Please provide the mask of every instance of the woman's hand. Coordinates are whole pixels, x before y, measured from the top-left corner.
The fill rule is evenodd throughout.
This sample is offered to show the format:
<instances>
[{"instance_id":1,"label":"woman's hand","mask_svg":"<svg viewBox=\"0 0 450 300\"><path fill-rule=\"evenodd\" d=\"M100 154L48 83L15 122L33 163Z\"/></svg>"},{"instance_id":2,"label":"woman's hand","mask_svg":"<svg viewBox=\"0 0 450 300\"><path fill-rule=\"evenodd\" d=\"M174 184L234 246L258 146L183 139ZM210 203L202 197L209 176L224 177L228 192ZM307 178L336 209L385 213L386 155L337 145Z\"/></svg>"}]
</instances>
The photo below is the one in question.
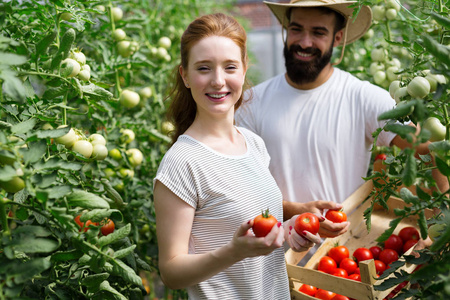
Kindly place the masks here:
<instances>
[{"instance_id":1,"label":"woman's hand","mask_svg":"<svg viewBox=\"0 0 450 300\"><path fill-rule=\"evenodd\" d=\"M348 221L340 223L334 223L330 221L325 219L324 221L320 223L319 235L323 238L332 238L340 235L348 231L350 224ZM322 215L325 209L334 210L338 210L342 209L342 205L331 201L320 200L316 201L312 201L304 204L306 210L317 215Z\"/></svg>"},{"instance_id":2,"label":"woman's hand","mask_svg":"<svg viewBox=\"0 0 450 300\"><path fill-rule=\"evenodd\" d=\"M284 240L284 229L281 222L279 222L273 226L272 230L264 237L255 237L253 233L249 230L253 227L253 220L242 223L241 225L235 233L231 242L229 243L231 247L234 254L241 259L258 256L270 254L274 250L283 246Z\"/></svg>"},{"instance_id":3,"label":"woman's hand","mask_svg":"<svg viewBox=\"0 0 450 300\"><path fill-rule=\"evenodd\" d=\"M302 232L301 234L297 233L295 229L294 230L295 221L298 216L297 214L290 219L284 223L285 231L285 239L292 250L298 252L307 251L316 244L321 243L321 237L317 234L313 234L307 231ZM318 215L319 221L322 222L325 220L322 216Z\"/></svg>"}]
</instances>

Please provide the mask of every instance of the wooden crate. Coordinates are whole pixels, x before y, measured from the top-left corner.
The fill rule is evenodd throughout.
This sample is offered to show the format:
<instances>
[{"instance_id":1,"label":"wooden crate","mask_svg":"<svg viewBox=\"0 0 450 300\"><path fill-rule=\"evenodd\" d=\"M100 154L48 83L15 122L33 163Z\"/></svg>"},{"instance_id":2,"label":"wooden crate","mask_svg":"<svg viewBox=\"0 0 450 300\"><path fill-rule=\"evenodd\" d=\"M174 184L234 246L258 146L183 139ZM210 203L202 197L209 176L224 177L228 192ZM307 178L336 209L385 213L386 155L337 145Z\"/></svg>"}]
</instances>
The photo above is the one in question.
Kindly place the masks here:
<instances>
[{"instance_id":1,"label":"wooden crate","mask_svg":"<svg viewBox=\"0 0 450 300\"><path fill-rule=\"evenodd\" d=\"M376 245L376 240L389 226L389 222L396 217L392 210L396 208L401 208L406 205L400 198L392 197L388 200L389 212L380 206L374 210L371 217L372 225L370 232L368 232L363 215L364 211L371 205L371 199L364 201L373 189L373 185L372 181L367 181L347 199L343 204L349 220L351 222L349 230L341 236L325 239L314 255L309 260L304 267L297 265L306 254L305 252L301 253L295 252L289 249L285 255L289 280L291 288L291 299L301 300L305 299L317 299L297 291L302 284L307 284L343 295L357 300L376 299L383 299L396 287L383 291L375 291L373 287L376 282L376 272L373 260L364 261L359 263L361 276L361 282L330 275L316 270L320 258L326 255L331 248L337 244L347 246L351 254L359 247L364 247L368 248ZM417 219L413 218L403 219L394 232L396 235L403 227L410 226L417 227ZM416 265L406 264L402 269L408 272L412 272ZM433 211L426 211L427 218L431 217ZM404 254L411 254L411 249Z\"/></svg>"}]
</instances>

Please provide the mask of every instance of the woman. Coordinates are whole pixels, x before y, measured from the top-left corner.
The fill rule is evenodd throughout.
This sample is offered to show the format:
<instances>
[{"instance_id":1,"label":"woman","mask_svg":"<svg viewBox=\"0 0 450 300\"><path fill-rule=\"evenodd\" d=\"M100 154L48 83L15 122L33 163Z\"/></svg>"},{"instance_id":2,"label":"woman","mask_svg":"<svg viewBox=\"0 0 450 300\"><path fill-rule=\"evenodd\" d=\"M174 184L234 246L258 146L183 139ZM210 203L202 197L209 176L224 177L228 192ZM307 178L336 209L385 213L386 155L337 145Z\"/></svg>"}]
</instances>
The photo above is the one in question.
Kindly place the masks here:
<instances>
[{"instance_id":1,"label":"woman","mask_svg":"<svg viewBox=\"0 0 450 300\"><path fill-rule=\"evenodd\" d=\"M285 239L295 250L304 250L320 241L320 236L305 232L303 238L292 229L293 219L283 224L279 221L266 237L256 238L252 232L253 218L268 208L271 214L281 221L283 217L281 193L268 169L269 159L263 140L246 129L234 127L234 112L241 103L248 62L245 31L236 20L223 14L213 14L198 18L189 25L181 39L181 63L179 67L169 115L175 126L174 143L164 157L154 181L154 197L161 278L167 287L174 289L187 288L190 299L289 299L289 285L285 265L283 243Z\"/></svg>"}]
</instances>

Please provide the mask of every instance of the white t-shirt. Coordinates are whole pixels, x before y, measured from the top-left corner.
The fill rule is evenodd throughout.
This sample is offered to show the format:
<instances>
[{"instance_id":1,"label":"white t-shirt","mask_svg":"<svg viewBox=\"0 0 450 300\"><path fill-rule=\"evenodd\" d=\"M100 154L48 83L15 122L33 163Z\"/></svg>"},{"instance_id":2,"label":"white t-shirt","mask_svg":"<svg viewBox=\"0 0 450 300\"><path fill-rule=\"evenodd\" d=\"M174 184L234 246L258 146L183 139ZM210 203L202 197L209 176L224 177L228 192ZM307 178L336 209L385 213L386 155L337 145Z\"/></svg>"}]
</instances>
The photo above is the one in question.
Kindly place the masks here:
<instances>
[{"instance_id":1,"label":"white t-shirt","mask_svg":"<svg viewBox=\"0 0 450 300\"><path fill-rule=\"evenodd\" d=\"M347 72L334 68L334 72L328 81L319 87L309 90L298 90L289 85L282 74L260 84L253 89L253 99L243 104L236 114L236 124L249 129L263 138L271 158L270 169L283 193L284 200L295 202L307 202L317 200L326 200L341 203L365 181L361 177L366 176L370 160L370 151L373 140L372 134L376 129L384 126L384 122L380 122L376 119L382 112L392 109L396 103L385 90L368 82L361 81ZM395 134L383 131L379 136L377 145L389 145Z\"/></svg>"},{"instance_id":2,"label":"white t-shirt","mask_svg":"<svg viewBox=\"0 0 450 300\"><path fill-rule=\"evenodd\" d=\"M218 248L228 243L241 224L255 217L268 208L273 216L282 222L282 195L268 168L270 159L262 139L244 128L237 128L245 138L247 149L245 154L238 156L224 155L187 135L181 135L164 157L160 165L155 179L160 181L185 202L195 208L195 212L189 247L189 253L204 253ZM244 259L209 279L194 286L187 288L190 299L290 299L288 281L283 248L279 248L268 255Z\"/></svg>"}]
</instances>

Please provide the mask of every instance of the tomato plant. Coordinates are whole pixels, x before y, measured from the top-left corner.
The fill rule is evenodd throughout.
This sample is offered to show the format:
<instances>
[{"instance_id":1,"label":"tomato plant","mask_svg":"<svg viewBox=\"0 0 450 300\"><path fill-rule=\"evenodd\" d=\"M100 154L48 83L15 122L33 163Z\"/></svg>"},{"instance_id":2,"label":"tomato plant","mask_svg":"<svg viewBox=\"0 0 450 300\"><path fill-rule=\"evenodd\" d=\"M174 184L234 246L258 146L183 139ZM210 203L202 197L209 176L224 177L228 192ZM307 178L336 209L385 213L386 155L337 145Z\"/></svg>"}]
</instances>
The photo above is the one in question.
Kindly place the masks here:
<instances>
[{"instance_id":1,"label":"tomato plant","mask_svg":"<svg viewBox=\"0 0 450 300\"><path fill-rule=\"evenodd\" d=\"M317 216L311 213L303 213L297 217L295 221L294 228L298 234L303 235L303 231L307 231L313 234L317 234L319 230L320 226L319 220Z\"/></svg>"},{"instance_id":2,"label":"tomato plant","mask_svg":"<svg viewBox=\"0 0 450 300\"><path fill-rule=\"evenodd\" d=\"M162 157L172 141L161 129L168 103L164 101L170 81L168 77L178 62L180 36L189 22L199 15L217 10L224 11L231 7L229 3L199 3L193 0L159 5L157 0L141 3L126 1L25 1L3 1L0 5L0 263L0 299L47 299L63 297L69 299L143 299L147 289L150 298L187 298L185 291L159 291L145 287L140 276L141 270L151 274L151 286L158 278L152 180ZM155 52L162 37L165 54L161 59ZM129 44L123 50L118 46L123 40ZM14 212L14 218L7 218L8 212ZM99 223L106 219L115 220L104 224Z\"/></svg>"},{"instance_id":3,"label":"tomato plant","mask_svg":"<svg viewBox=\"0 0 450 300\"><path fill-rule=\"evenodd\" d=\"M256 237L265 237L272 229L278 222L276 218L272 215L269 213L269 209L265 210L261 214L254 218L252 229Z\"/></svg>"},{"instance_id":4,"label":"tomato plant","mask_svg":"<svg viewBox=\"0 0 450 300\"><path fill-rule=\"evenodd\" d=\"M325 218L329 220L334 223L341 223L347 221L347 215L341 210L328 210L326 214L325 213Z\"/></svg>"}]
</instances>

